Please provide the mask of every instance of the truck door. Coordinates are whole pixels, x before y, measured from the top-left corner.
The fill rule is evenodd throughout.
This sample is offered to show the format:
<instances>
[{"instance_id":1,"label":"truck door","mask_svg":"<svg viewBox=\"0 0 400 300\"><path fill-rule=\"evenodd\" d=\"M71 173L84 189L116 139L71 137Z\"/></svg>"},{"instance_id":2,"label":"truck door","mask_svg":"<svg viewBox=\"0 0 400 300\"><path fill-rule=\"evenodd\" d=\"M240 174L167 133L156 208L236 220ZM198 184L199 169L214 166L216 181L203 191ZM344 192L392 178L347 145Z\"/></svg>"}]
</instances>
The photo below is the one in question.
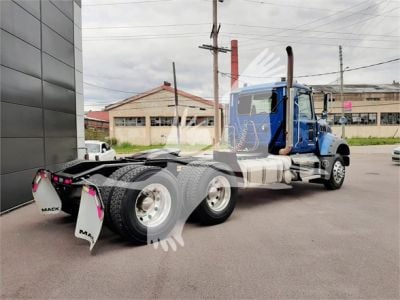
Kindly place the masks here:
<instances>
[{"instance_id":1,"label":"truck door","mask_svg":"<svg viewBox=\"0 0 400 300\"><path fill-rule=\"evenodd\" d=\"M295 99L294 116L294 148L292 152L297 153L310 153L316 151L316 119L313 106L311 95L309 92L304 92L300 90Z\"/></svg>"}]
</instances>

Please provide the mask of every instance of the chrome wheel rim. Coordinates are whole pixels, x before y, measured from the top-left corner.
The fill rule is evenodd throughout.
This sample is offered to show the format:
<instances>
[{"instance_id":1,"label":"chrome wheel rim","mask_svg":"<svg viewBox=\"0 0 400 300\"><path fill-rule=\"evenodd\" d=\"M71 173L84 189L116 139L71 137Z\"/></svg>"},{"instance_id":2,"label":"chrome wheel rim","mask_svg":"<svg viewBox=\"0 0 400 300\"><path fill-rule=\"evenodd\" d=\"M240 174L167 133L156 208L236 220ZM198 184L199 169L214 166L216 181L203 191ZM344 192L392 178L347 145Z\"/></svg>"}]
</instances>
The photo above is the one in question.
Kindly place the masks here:
<instances>
[{"instance_id":1,"label":"chrome wheel rim","mask_svg":"<svg viewBox=\"0 0 400 300\"><path fill-rule=\"evenodd\" d=\"M334 181L338 184L344 179L345 175L345 169L343 165L340 161L336 161L334 164L333 169L333 177Z\"/></svg>"},{"instance_id":2,"label":"chrome wheel rim","mask_svg":"<svg viewBox=\"0 0 400 300\"><path fill-rule=\"evenodd\" d=\"M159 225L163 223L167 218L171 210L171 195L168 189L164 185L157 183L145 186L137 197L135 203L135 215L139 222L143 225L147 227L154 227Z\"/></svg>"},{"instance_id":3,"label":"chrome wheel rim","mask_svg":"<svg viewBox=\"0 0 400 300\"><path fill-rule=\"evenodd\" d=\"M231 186L227 178L223 176L217 176L212 179L208 184L206 201L209 208L215 212L219 212L223 210L228 206L231 196Z\"/></svg>"}]
</instances>

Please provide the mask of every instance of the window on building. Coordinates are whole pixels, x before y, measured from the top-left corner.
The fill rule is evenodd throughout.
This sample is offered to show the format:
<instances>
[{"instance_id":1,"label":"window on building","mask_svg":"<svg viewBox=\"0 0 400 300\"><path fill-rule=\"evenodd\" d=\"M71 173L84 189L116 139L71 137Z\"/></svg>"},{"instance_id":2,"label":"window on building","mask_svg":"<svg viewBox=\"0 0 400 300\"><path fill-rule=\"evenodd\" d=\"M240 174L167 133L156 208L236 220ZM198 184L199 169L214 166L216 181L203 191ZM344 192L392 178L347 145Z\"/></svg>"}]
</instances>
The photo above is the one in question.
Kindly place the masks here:
<instances>
[{"instance_id":1,"label":"window on building","mask_svg":"<svg viewBox=\"0 0 400 300\"><path fill-rule=\"evenodd\" d=\"M333 124L336 125L340 125L340 121L339 123L341 116L341 114L333 114Z\"/></svg>"},{"instance_id":2,"label":"window on building","mask_svg":"<svg viewBox=\"0 0 400 300\"><path fill-rule=\"evenodd\" d=\"M115 126L145 126L145 117L116 117L115 119L114 117Z\"/></svg>"},{"instance_id":3,"label":"window on building","mask_svg":"<svg viewBox=\"0 0 400 300\"><path fill-rule=\"evenodd\" d=\"M193 116L189 116L187 117L186 118L186 126L214 126L214 117L212 116L199 116L195 117Z\"/></svg>"},{"instance_id":4,"label":"window on building","mask_svg":"<svg viewBox=\"0 0 400 300\"><path fill-rule=\"evenodd\" d=\"M381 125L399 125L400 123L400 113L389 113L384 112L382 113L381 114L381 118L380 116L381 121Z\"/></svg>"},{"instance_id":5,"label":"window on building","mask_svg":"<svg viewBox=\"0 0 400 300\"><path fill-rule=\"evenodd\" d=\"M186 126L196 126L196 117L188 116L186 118Z\"/></svg>"},{"instance_id":6,"label":"window on building","mask_svg":"<svg viewBox=\"0 0 400 300\"><path fill-rule=\"evenodd\" d=\"M345 113L345 116L347 120L347 125L377 125L377 113ZM342 115L338 113L333 115L333 124L336 125L341 125L339 121Z\"/></svg>"},{"instance_id":7,"label":"window on building","mask_svg":"<svg viewBox=\"0 0 400 300\"><path fill-rule=\"evenodd\" d=\"M380 101L380 98L376 97L369 97L365 99L368 101Z\"/></svg>"},{"instance_id":8,"label":"window on building","mask_svg":"<svg viewBox=\"0 0 400 300\"><path fill-rule=\"evenodd\" d=\"M175 117L152 117L150 118L151 122L151 126L171 126L175 125ZM179 124L181 121L181 117L179 117Z\"/></svg>"}]
</instances>

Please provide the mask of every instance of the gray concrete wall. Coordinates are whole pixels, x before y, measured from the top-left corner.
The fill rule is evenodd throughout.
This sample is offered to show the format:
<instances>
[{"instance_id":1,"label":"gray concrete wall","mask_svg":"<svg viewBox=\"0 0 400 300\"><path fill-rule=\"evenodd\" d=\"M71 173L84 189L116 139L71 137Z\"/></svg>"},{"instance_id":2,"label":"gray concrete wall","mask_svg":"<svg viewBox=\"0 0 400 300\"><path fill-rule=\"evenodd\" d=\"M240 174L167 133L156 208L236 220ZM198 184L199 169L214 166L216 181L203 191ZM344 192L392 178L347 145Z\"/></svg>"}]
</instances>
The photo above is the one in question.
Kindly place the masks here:
<instances>
[{"instance_id":1,"label":"gray concrete wall","mask_svg":"<svg viewBox=\"0 0 400 300\"><path fill-rule=\"evenodd\" d=\"M77 107L83 106L83 97L80 98L81 103L77 106L77 93L82 94L82 76L76 76L76 38L81 29L74 24L74 18L80 17L80 3L72 0L0 0L1 21L0 44L1 52L1 201L1 212L10 209L31 200L31 182L37 168L57 169L61 164L77 158ZM80 73L82 63L80 54Z\"/></svg>"}]
</instances>

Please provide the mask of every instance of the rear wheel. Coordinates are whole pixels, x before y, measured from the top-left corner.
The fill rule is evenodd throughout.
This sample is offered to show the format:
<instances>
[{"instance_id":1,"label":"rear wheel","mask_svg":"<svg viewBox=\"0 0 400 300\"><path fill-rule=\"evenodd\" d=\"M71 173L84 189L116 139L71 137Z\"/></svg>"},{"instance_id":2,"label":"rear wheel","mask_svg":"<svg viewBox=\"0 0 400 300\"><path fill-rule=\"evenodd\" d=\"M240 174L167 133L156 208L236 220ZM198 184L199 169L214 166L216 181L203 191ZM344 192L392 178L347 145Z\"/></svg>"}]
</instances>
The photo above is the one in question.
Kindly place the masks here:
<instances>
[{"instance_id":1,"label":"rear wheel","mask_svg":"<svg viewBox=\"0 0 400 300\"><path fill-rule=\"evenodd\" d=\"M330 178L324 182L325 187L329 190L333 190L340 189L343 184L345 177L345 167L343 158L339 155L338 154L333 162L333 165L331 171Z\"/></svg>"},{"instance_id":2,"label":"rear wheel","mask_svg":"<svg viewBox=\"0 0 400 300\"><path fill-rule=\"evenodd\" d=\"M111 195L110 208L110 215L112 222L119 234L131 242L142 244L149 242L154 242L166 238L175 225L179 217L181 207L181 203L176 178L168 171L159 167L143 166L137 166L120 178L121 186L115 187Z\"/></svg>"},{"instance_id":3,"label":"rear wheel","mask_svg":"<svg viewBox=\"0 0 400 300\"><path fill-rule=\"evenodd\" d=\"M224 164L216 162L196 161L183 168L178 177L178 181L180 185L183 195L184 207L189 215L193 210L193 217L205 225L212 225L222 223L227 220L234 210L238 193L237 185L233 171L229 167Z\"/></svg>"},{"instance_id":4,"label":"rear wheel","mask_svg":"<svg viewBox=\"0 0 400 300\"><path fill-rule=\"evenodd\" d=\"M117 232L117 231L114 224L113 223L110 213L110 208L111 196L116 186L118 185L120 178L130 171L135 168L137 168L138 167L134 165L130 165L118 169L111 174L102 185L100 189L101 194L102 198L105 208L105 225L111 229L112 231Z\"/></svg>"}]
</instances>

